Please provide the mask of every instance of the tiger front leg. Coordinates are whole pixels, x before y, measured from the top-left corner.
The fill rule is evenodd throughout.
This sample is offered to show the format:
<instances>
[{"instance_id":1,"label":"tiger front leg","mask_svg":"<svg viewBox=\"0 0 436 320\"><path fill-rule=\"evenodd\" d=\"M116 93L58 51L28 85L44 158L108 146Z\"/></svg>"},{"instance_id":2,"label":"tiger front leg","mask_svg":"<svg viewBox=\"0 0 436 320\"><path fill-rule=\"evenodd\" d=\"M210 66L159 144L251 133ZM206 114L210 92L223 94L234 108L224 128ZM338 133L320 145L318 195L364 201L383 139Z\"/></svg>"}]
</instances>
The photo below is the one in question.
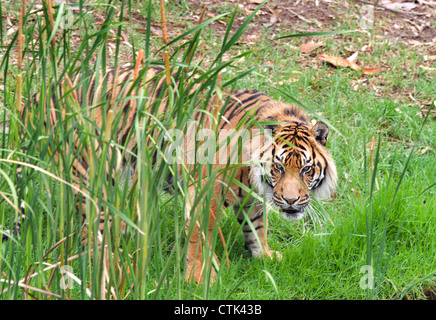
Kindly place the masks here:
<instances>
[{"instance_id":1,"label":"tiger front leg","mask_svg":"<svg viewBox=\"0 0 436 320\"><path fill-rule=\"evenodd\" d=\"M259 211L255 211L254 213L252 209L250 214L248 217L251 223L247 223L245 216L243 212L240 213L238 217L238 222L242 224L243 223L242 231L244 236L245 243L245 247L252 253L252 256L257 258L268 257L272 259L275 258L281 260L282 256L279 251L274 251L269 249L267 236L268 224L267 213L265 217L264 216L263 208Z\"/></svg>"},{"instance_id":2,"label":"tiger front leg","mask_svg":"<svg viewBox=\"0 0 436 320\"><path fill-rule=\"evenodd\" d=\"M187 259L185 275L185 279L189 282L194 281L199 283L203 283L204 276L210 269L210 278L212 283L216 276L216 272L211 264L214 258L219 267L219 261L214 253L213 254L211 243L211 238L216 222L214 209L215 205L214 200L211 204L210 213L208 219L204 220L202 216L196 215L195 211L191 212L191 206L189 200L186 205L186 213L185 217L186 223L186 235L189 242L187 255ZM192 188L190 191L190 199L194 199L195 192ZM203 253L207 253L207 257L203 257Z\"/></svg>"},{"instance_id":3,"label":"tiger front leg","mask_svg":"<svg viewBox=\"0 0 436 320\"><path fill-rule=\"evenodd\" d=\"M210 277L212 282L216 277L216 272L210 264L211 263L212 253L210 254L208 258L203 256L204 250L211 249L204 246L205 242L204 240L205 234L201 230L197 222L195 225L192 232L193 233L189 232L190 226L189 221L186 226L187 237L189 241L186 266L185 277L186 281L190 282L193 281L200 283L202 283L204 278L204 274L210 269ZM208 238L210 239L210 235L213 230L208 230L209 234ZM208 242L209 246L210 244L209 240Z\"/></svg>"}]
</instances>

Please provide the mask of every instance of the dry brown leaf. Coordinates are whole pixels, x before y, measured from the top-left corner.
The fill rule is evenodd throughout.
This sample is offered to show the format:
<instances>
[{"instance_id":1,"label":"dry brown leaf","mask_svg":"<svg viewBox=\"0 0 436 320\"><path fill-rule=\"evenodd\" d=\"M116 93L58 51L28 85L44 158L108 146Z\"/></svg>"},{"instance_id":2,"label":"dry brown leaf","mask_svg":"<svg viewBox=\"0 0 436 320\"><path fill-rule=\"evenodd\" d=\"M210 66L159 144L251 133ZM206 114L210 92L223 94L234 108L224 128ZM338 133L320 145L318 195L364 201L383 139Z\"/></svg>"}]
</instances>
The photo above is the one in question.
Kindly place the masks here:
<instances>
[{"instance_id":1,"label":"dry brown leaf","mask_svg":"<svg viewBox=\"0 0 436 320\"><path fill-rule=\"evenodd\" d=\"M429 149L429 147L426 147L421 150L421 154L422 154L426 153Z\"/></svg>"},{"instance_id":2,"label":"dry brown leaf","mask_svg":"<svg viewBox=\"0 0 436 320\"><path fill-rule=\"evenodd\" d=\"M425 66L418 66L424 70L429 71L436 71L436 68L429 67Z\"/></svg>"},{"instance_id":3,"label":"dry brown leaf","mask_svg":"<svg viewBox=\"0 0 436 320\"><path fill-rule=\"evenodd\" d=\"M374 74L380 72L380 69L378 68L370 68L362 67L363 74L367 75L370 74Z\"/></svg>"},{"instance_id":4,"label":"dry brown leaf","mask_svg":"<svg viewBox=\"0 0 436 320\"><path fill-rule=\"evenodd\" d=\"M128 42L129 42L129 38L122 30L121 32L121 36L123 40L123 41Z\"/></svg>"},{"instance_id":5,"label":"dry brown leaf","mask_svg":"<svg viewBox=\"0 0 436 320\"><path fill-rule=\"evenodd\" d=\"M420 109L421 117L424 118L426 117L429 112L430 112L429 117L436 118L436 109L431 107L430 108L426 108L422 107ZM436 107L436 101L433 102L434 107ZM431 109L430 111L428 110Z\"/></svg>"},{"instance_id":6,"label":"dry brown leaf","mask_svg":"<svg viewBox=\"0 0 436 320\"><path fill-rule=\"evenodd\" d=\"M368 85L368 78L364 77L360 79L358 79L356 80L351 82L351 87L352 87L354 91L356 91L362 86L367 87Z\"/></svg>"},{"instance_id":7,"label":"dry brown leaf","mask_svg":"<svg viewBox=\"0 0 436 320\"><path fill-rule=\"evenodd\" d=\"M302 53L309 54L313 51L319 47L324 46L325 46L325 43L319 42L321 43L306 43L302 45L301 44L300 51Z\"/></svg>"},{"instance_id":8,"label":"dry brown leaf","mask_svg":"<svg viewBox=\"0 0 436 320\"><path fill-rule=\"evenodd\" d=\"M397 10L410 11L417 7L417 4L416 4L412 2L402 2L404 3L396 2L385 1L381 3L384 7L393 10Z\"/></svg>"},{"instance_id":9,"label":"dry brown leaf","mask_svg":"<svg viewBox=\"0 0 436 320\"><path fill-rule=\"evenodd\" d=\"M328 55L323 53L317 56L322 60L327 62L335 66L344 67L349 67L357 71L361 69L361 67L357 65L357 64L346 59L334 56Z\"/></svg>"},{"instance_id":10,"label":"dry brown leaf","mask_svg":"<svg viewBox=\"0 0 436 320\"><path fill-rule=\"evenodd\" d=\"M362 71L362 73L366 75L373 74L380 72L380 68L371 68L361 67L358 65L353 61L356 57L357 56L353 55L349 58L350 60L334 56L332 56L325 54L321 54L317 56L322 60L327 62L335 66L340 67L349 67L357 71Z\"/></svg>"},{"instance_id":11,"label":"dry brown leaf","mask_svg":"<svg viewBox=\"0 0 436 320\"><path fill-rule=\"evenodd\" d=\"M270 27L274 25L277 21L277 19L276 15L272 14L274 15L271 15L269 23L264 23L263 26L266 27Z\"/></svg>"},{"instance_id":12,"label":"dry brown leaf","mask_svg":"<svg viewBox=\"0 0 436 320\"><path fill-rule=\"evenodd\" d=\"M347 58L347 60L353 63L356 63L358 56L358 51L357 51L355 52L354 52L351 56Z\"/></svg>"},{"instance_id":13,"label":"dry brown leaf","mask_svg":"<svg viewBox=\"0 0 436 320\"><path fill-rule=\"evenodd\" d=\"M301 79L300 78L298 75L302 74L302 72L296 71L292 71L292 75L291 73L289 80L287 81L291 83L297 82Z\"/></svg>"}]
</instances>

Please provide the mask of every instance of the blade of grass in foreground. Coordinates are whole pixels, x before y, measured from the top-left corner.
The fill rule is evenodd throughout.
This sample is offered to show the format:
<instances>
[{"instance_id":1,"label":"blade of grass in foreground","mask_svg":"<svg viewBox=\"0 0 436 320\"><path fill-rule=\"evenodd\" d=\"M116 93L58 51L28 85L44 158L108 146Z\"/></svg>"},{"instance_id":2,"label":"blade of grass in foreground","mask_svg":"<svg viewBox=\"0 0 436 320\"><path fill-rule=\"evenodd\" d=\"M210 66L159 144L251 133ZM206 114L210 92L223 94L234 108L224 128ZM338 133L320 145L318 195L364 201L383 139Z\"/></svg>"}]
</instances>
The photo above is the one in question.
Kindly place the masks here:
<instances>
[{"instance_id":1,"label":"blade of grass in foreground","mask_svg":"<svg viewBox=\"0 0 436 320\"><path fill-rule=\"evenodd\" d=\"M341 31L337 31L317 32L309 32L296 34L292 34L278 37L273 39L274 40L284 39L289 38L302 37L306 37L323 36L327 35L344 34L357 32L357 30L345 30Z\"/></svg>"}]
</instances>

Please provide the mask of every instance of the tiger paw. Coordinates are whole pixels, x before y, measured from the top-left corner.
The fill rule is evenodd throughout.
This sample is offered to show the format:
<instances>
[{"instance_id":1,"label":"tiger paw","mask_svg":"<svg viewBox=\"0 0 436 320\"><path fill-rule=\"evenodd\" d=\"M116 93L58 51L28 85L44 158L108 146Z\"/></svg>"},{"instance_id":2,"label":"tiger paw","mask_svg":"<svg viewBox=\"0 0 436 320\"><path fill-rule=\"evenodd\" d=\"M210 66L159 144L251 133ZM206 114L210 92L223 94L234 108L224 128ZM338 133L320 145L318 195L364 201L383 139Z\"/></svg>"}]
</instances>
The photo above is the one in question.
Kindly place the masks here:
<instances>
[{"instance_id":1,"label":"tiger paw","mask_svg":"<svg viewBox=\"0 0 436 320\"><path fill-rule=\"evenodd\" d=\"M205 268L205 266L201 260L196 260L195 263L190 263L189 259L188 261L185 273L185 281L190 282L194 281L198 283L203 283L204 277L203 275L206 273ZM210 283L213 283L217 276L217 274L214 268L213 267L210 271Z\"/></svg>"},{"instance_id":2,"label":"tiger paw","mask_svg":"<svg viewBox=\"0 0 436 320\"><path fill-rule=\"evenodd\" d=\"M282 260L282 256L280 252L278 251L271 250L267 250L264 255L265 256L269 257L271 259L278 259L276 260L280 261Z\"/></svg>"}]
</instances>

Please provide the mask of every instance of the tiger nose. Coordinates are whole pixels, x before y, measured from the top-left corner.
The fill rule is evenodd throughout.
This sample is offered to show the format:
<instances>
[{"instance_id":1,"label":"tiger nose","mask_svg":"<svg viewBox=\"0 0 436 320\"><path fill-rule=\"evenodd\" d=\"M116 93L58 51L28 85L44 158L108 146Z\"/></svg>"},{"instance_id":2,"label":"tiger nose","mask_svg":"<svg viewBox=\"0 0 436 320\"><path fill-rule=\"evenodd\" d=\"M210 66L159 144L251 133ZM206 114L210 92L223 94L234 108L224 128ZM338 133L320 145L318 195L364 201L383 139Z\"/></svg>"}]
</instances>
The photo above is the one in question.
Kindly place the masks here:
<instances>
[{"instance_id":1,"label":"tiger nose","mask_svg":"<svg viewBox=\"0 0 436 320\"><path fill-rule=\"evenodd\" d=\"M299 196L295 198L289 198L282 196L283 199L290 205L292 205L297 204L300 199L300 197Z\"/></svg>"}]
</instances>

